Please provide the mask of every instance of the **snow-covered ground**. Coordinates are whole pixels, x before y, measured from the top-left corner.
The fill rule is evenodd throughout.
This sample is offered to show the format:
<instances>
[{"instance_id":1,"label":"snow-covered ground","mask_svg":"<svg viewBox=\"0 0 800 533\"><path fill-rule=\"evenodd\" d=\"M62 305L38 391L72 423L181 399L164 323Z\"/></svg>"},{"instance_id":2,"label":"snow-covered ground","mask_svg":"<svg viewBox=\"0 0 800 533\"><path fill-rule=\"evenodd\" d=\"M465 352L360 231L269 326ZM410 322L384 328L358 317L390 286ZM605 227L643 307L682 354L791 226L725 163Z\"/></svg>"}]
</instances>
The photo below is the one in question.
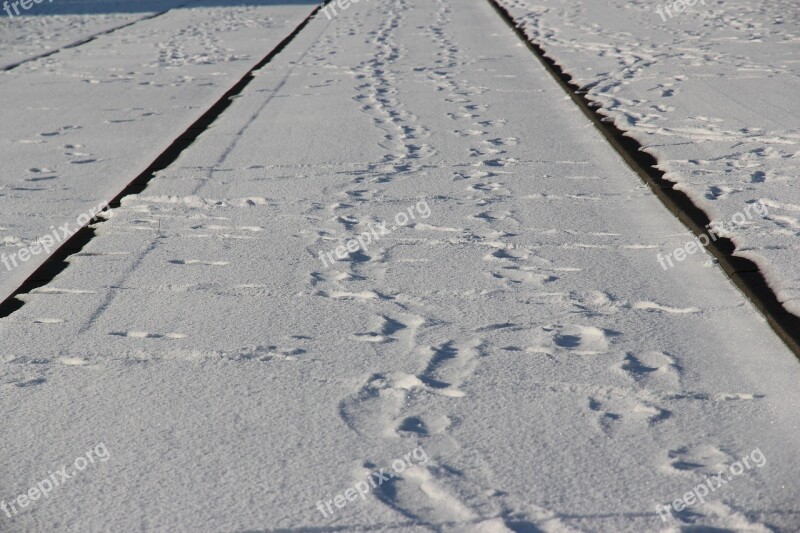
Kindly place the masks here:
<instances>
[{"instance_id":1,"label":"snow-covered ground","mask_svg":"<svg viewBox=\"0 0 800 533\"><path fill-rule=\"evenodd\" d=\"M25 17L24 22L17 18L0 17L0 70L5 70L36 57L53 52L63 47L73 45L81 41L125 25L142 18L148 15L114 14L100 15L67 15L48 17Z\"/></svg>"},{"instance_id":2,"label":"snow-covered ground","mask_svg":"<svg viewBox=\"0 0 800 533\"><path fill-rule=\"evenodd\" d=\"M0 515L1 531L795 531L800 523L800 364L706 254L699 252L665 272L654 258L686 243L690 235L624 163L485 1L384 0L354 4L331 20L318 16L264 69L209 129L140 194L127 197L62 274L24 299L27 304L0 322L0 403L3 407L0 500L8 503L46 479L59 480L47 496ZM118 141L92 147L92 154L113 154L117 143L150 143L135 154L109 156L131 177L158 150L144 124L120 131ZM125 179L98 172L89 186L78 173L63 181L81 201L117 191ZM86 45L52 58L88 68L104 57ZM21 195L6 205L53 217L57 194L49 204ZM657 508L711 484L704 501L657 514ZM107 98L130 111L136 92L108 82ZM174 90L197 108L208 103L195 95L203 81L187 81ZM102 118L82 128L98 144L110 135ZM105 53L123 47L125 29L108 36ZM272 41L262 40L249 54L265 55ZM32 86L41 72L21 67L11 72L29 75ZM153 65L153 76L185 74ZM179 10L146 22L152 24L182 16ZM295 23L311 10L295 8ZM21 154L14 164L33 164Z\"/></svg>"},{"instance_id":3,"label":"snow-covered ground","mask_svg":"<svg viewBox=\"0 0 800 533\"><path fill-rule=\"evenodd\" d=\"M800 11L795 0L756 2L748 0L699 0L682 12L663 9L675 3L643 0L578 1L570 0L500 0L531 38L540 44L614 120L659 159L661 169L713 219L725 223L740 255L756 262L787 309L800 314L800 191L796 182L800 167ZM760 201L769 208L767 216L747 219L744 225L731 224L751 203Z\"/></svg>"},{"instance_id":4,"label":"snow-covered ground","mask_svg":"<svg viewBox=\"0 0 800 533\"><path fill-rule=\"evenodd\" d=\"M33 4L27 10L18 4L14 6L13 1L4 3L0 12L0 71L15 67L21 63L47 54L51 54L65 47L71 47L101 35L158 15L178 6L208 5L209 1L195 0L108 0L104 1L62 0L45 2L41 0L39 4Z\"/></svg>"},{"instance_id":5,"label":"snow-covered ground","mask_svg":"<svg viewBox=\"0 0 800 533\"><path fill-rule=\"evenodd\" d=\"M6 255L14 254L65 224L74 232L78 217L115 196L142 171L179 135L312 12L314 6L303 3L291 5L219 7L215 1L195 2L193 8L176 9L156 18L146 19L80 46L25 64L8 72L0 72L0 92L3 98L2 127L0 134L0 160L4 161L0 184L0 223ZM25 260L12 259L0 266L0 299L4 299L41 264L45 255L39 254ZM3 22L20 27L43 17L18 17Z\"/></svg>"}]
</instances>

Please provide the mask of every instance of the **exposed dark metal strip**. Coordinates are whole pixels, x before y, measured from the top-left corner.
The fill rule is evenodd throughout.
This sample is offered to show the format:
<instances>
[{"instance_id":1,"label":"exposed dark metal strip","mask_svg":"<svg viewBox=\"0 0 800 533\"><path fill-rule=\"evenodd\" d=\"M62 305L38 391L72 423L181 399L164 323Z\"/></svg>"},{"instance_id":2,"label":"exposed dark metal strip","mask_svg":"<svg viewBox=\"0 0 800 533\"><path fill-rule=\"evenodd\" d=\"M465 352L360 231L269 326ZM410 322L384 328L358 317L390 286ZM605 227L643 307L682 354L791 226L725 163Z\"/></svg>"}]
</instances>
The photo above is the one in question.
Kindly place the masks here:
<instances>
[{"instance_id":1,"label":"exposed dark metal strip","mask_svg":"<svg viewBox=\"0 0 800 533\"><path fill-rule=\"evenodd\" d=\"M796 356L800 359L800 318L787 311L765 279L757 264L746 258L735 256L736 246L729 238L712 237L707 228L711 221L706 213L701 209L683 192L674 188L675 183L665 179L664 172L655 167L658 162L654 156L645 152L643 146L614 125L613 120L599 109L599 105L586 97L586 90L573 82L571 76L546 53L542 46L530 40L508 11L495 0L487 0L518 37L540 61L546 69L622 158L642 179L669 210L698 237L704 234L710 243L706 248L718 261L724 272L761 313L772 328Z\"/></svg>"},{"instance_id":2,"label":"exposed dark metal strip","mask_svg":"<svg viewBox=\"0 0 800 533\"><path fill-rule=\"evenodd\" d=\"M123 197L142 192L155 174L171 165L185 149L189 147L231 104L235 96L239 95L254 78L254 72L264 67L291 42L316 15L326 3L321 3L288 35L274 48L248 71L239 81L230 88L178 137L142 172L137 176L108 203L112 209L120 206ZM7 298L0 305L0 318L6 317L23 306L24 302L16 297L27 293L50 282L69 265L68 261L71 256L81 251L95 236L95 230L92 226L105 221L101 218L96 218L76 232L48 257L46 261L39 267Z\"/></svg>"}]
</instances>

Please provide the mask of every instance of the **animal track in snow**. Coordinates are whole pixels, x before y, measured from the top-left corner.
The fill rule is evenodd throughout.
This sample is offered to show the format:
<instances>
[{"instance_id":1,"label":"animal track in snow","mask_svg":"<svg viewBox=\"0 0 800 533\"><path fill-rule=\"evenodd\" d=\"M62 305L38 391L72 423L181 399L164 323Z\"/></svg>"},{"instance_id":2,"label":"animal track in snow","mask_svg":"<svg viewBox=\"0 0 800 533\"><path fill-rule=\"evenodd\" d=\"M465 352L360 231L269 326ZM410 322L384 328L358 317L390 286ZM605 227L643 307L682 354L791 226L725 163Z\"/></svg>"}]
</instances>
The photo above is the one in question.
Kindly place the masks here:
<instances>
[{"instance_id":1,"label":"animal track in snow","mask_svg":"<svg viewBox=\"0 0 800 533\"><path fill-rule=\"evenodd\" d=\"M312 272L309 274L310 278L310 283L312 287L322 283L329 283L345 281L351 281L355 279L355 277L352 273L329 270L330 271L316 272Z\"/></svg>"},{"instance_id":2,"label":"animal track in snow","mask_svg":"<svg viewBox=\"0 0 800 533\"><path fill-rule=\"evenodd\" d=\"M357 339L363 341L368 342L383 343L394 342L396 339L392 337L393 334L408 327L407 325L397 320L391 318L385 315L380 316L381 323L376 332L358 333L354 334Z\"/></svg>"},{"instance_id":3,"label":"animal track in snow","mask_svg":"<svg viewBox=\"0 0 800 533\"><path fill-rule=\"evenodd\" d=\"M46 381L46 379L42 377L37 377L35 378L24 378L17 380L13 380L9 383L17 387L21 388L25 388L38 385L44 384Z\"/></svg>"},{"instance_id":4,"label":"animal track in snow","mask_svg":"<svg viewBox=\"0 0 800 533\"><path fill-rule=\"evenodd\" d=\"M423 437L431 435L440 434L447 430L451 423L449 417L443 414L435 414L433 415L410 416L401 420L396 428L396 432L402 436Z\"/></svg>"},{"instance_id":5,"label":"animal track in snow","mask_svg":"<svg viewBox=\"0 0 800 533\"><path fill-rule=\"evenodd\" d=\"M732 460L731 456L727 454L717 447L707 444L695 446L683 446L667 452L667 460L662 469L667 472L671 473L694 472L707 475L713 475L728 467L728 463Z\"/></svg>"},{"instance_id":6,"label":"animal track in snow","mask_svg":"<svg viewBox=\"0 0 800 533\"><path fill-rule=\"evenodd\" d=\"M376 495L380 501L408 518L423 524L439 524L443 522L472 522L478 517L466 504L448 492L443 486L448 485L447 478L458 475L450 469L438 468L434 469L429 466L413 465L377 488ZM468 530L478 531L477 527Z\"/></svg>"},{"instance_id":7,"label":"animal track in snow","mask_svg":"<svg viewBox=\"0 0 800 533\"><path fill-rule=\"evenodd\" d=\"M679 390L682 369L670 355L664 352L655 351L638 354L628 353L619 368L632 380L642 385L649 387L655 386L661 390Z\"/></svg>"},{"instance_id":8,"label":"animal track in snow","mask_svg":"<svg viewBox=\"0 0 800 533\"><path fill-rule=\"evenodd\" d=\"M274 360L293 361L297 360L299 356L306 353L306 349L294 346L281 347L277 345L260 345L256 346L249 346L230 351L218 352L213 354L224 358L239 361L248 361L252 360L259 361L270 361Z\"/></svg>"},{"instance_id":9,"label":"animal track in snow","mask_svg":"<svg viewBox=\"0 0 800 533\"><path fill-rule=\"evenodd\" d=\"M337 299L354 299L358 300L377 299L389 299L389 298L381 295L376 292L372 291L348 292L350 291L331 291L319 290L314 293L314 295L319 296Z\"/></svg>"},{"instance_id":10,"label":"animal track in snow","mask_svg":"<svg viewBox=\"0 0 800 533\"><path fill-rule=\"evenodd\" d=\"M638 433L643 427L648 428L671 417L671 412L649 402L643 401L632 395L621 394L616 391L609 390L604 396L597 394L589 397L589 408L598 413L598 423L605 434L613 437L618 431L625 431L629 433Z\"/></svg>"},{"instance_id":11,"label":"animal track in snow","mask_svg":"<svg viewBox=\"0 0 800 533\"><path fill-rule=\"evenodd\" d=\"M502 184L494 182L490 182L486 183L476 183L469 185L466 189L472 191L490 193L496 193L501 192L506 194L510 194L510 191L502 186Z\"/></svg>"},{"instance_id":12,"label":"animal track in snow","mask_svg":"<svg viewBox=\"0 0 800 533\"><path fill-rule=\"evenodd\" d=\"M515 137L507 137L505 138L496 138L484 140L483 139L482 143L497 147L502 146L513 146L519 144L519 139Z\"/></svg>"},{"instance_id":13,"label":"animal track in snow","mask_svg":"<svg viewBox=\"0 0 800 533\"><path fill-rule=\"evenodd\" d=\"M420 382L411 376L402 376L398 379L391 379L381 374L373 374L360 389L342 400L339 405L339 415L347 426L360 435L365 436L397 437L394 428L396 424L395 419L399 416L409 389L415 387Z\"/></svg>"},{"instance_id":14,"label":"animal track in snow","mask_svg":"<svg viewBox=\"0 0 800 533\"><path fill-rule=\"evenodd\" d=\"M508 218L513 218L513 214L509 211L483 211L472 216L472 218L478 219L489 223L504 220Z\"/></svg>"},{"instance_id":15,"label":"animal track in snow","mask_svg":"<svg viewBox=\"0 0 800 533\"><path fill-rule=\"evenodd\" d=\"M478 136L488 134L489 132L481 130L474 129L470 130L454 130L453 133L461 137Z\"/></svg>"},{"instance_id":16,"label":"animal track in snow","mask_svg":"<svg viewBox=\"0 0 800 533\"><path fill-rule=\"evenodd\" d=\"M54 175L46 176L37 176L40 174L52 174L56 171L44 167L40 168L38 167L28 168L28 172L32 173L37 175L36 177L27 178L26 181L34 182L39 181L56 179L58 177Z\"/></svg>"},{"instance_id":17,"label":"animal track in snow","mask_svg":"<svg viewBox=\"0 0 800 533\"><path fill-rule=\"evenodd\" d=\"M529 259L531 256L530 252L523 249L517 249L505 247L497 248L491 252L484 256L484 260L491 261L509 261L513 263L523 261Z\"/></svg>"},{"instance_id":18,"label":"animal track in snow","mask_svg":"<svg viewBox=\"0 0 800 533\"><path fill-rule=\"evenodd\" d=\"M70 160L69 163L72 164L80 165L93 163L98 161L97 159L93 158L84 158L82 159ZM85 155L87 154L83 154L81 155Z\"/></svg>"},{"instance_id":19,"label":"animal track in snow","mask_svg":"<svg viewBox=\"0 0 800 533\"><path fill-rule=\"evenodd\" d=\"M497 271L493 271L490 276L503 281L510 286L515 286L521 284L527 284L537 286L543 286L544 284L556 281L558 277L549 274L541 273L540 269L536 267L516 266L506 266Z\"/></svg>"},{"instance_id":20,"label":"animal track in snow","mask_svg":"<svg viewBox=\"0 0 800 533\"><path fill-rule=\"evenodd\" d=\"M404 340L410 350L413 346L413 342L419 328L424 324L425 320L423 317L412 314L397 314L395 318L385 315L378 315L379 325L376 331L354 334L358 340L368 342L385 343Z\"/></svg>"},{"instance_id":21,"label":"animal track in snow","mask_svg":"<svg viewBox=\"0 0 800 533\"><path fill-rule=\"evenodd\" d=\"M451 397L462 397L466 395L460 388L473 374L479 363L479 358L483 355L484 343L480 338L461 343L454 341L447 341L440 345L428 348L431 354L428 364L419 377L424 384L433 389L439 394Z\"/></svg>"},{"instance_id":22,"label":"animal track in snow","mask_svg":"<svg viewBox=\"0 0 800 533\"><path fill-rule=\"evenodd\" d=\"M502 168L510 165L518 161L514 158L490 158L473 164L473 166L482 166Z\"/></svg>"},{"instance_id":23,"label":"animal track in snow","mask_svg":"<svg viewBox=\"0 0 800 533\"><path fill-rule=\"evenodd\" d=\"M566 353L577 355L596 355L608 352L610 340L618 333L592 326L574 325L556 325L543 328L543 330L552 334L552 340L555 345Z\"/></svg>"},{"instance_id":24,"label":"animal track in snow","mask_svg":"<svg viewBox=\"0 0 800 533\"><path fill-rule=\"evenodd\" d=\"M62 127L57 130L48 132L43 132L38 135L44 137L51 137L60 136L65 134L71 130L80 129L80 126L72 125L68 125Z\"/></svg>"}]
</instances>

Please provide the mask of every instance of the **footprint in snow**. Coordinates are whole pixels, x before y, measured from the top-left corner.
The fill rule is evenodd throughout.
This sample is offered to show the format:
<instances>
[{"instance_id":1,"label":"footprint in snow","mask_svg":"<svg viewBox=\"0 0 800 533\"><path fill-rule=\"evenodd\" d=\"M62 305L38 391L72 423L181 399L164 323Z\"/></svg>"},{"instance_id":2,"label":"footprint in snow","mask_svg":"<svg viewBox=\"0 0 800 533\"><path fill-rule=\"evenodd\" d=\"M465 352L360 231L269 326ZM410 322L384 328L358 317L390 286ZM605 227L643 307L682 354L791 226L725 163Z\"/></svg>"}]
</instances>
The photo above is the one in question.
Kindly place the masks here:
<instances>
[{"instance_id":1,"label":"footprint in snow","mask_svg":"<svg viewBox=\"0 0 800 533\"><path fill-rule=\"evenodd\" d=\"M42 377L36 377L38 378L24 379L20 380L13 383L16 387L23 388L44 384L46 381L46 379Z\"/></svg>"},{"instance_id":2,"label":"footprint in snow","mask_svg":"<svg viewBox=\"0 0 800 533\"><path fill-rule=\"evenodd\" d=\"M541 273L539 268L531 267L506 266L489 274L493 277L502 281L507 285L511 287L519 285L530 285L540 287L544 285L559 280L557 276Z\"/></svg>"},{"instance_id":3,"label":"footprint in snow","mask_svg":"<svg viewBox=\"0 0 800 533\"><path fill-rule=\"evenodd\" d=\"M494 182L489 182L487 183L475 183L470 185L466 187L466 190L481 192L493 193L502 192L510 194L510 191L502 186L502 184Z\"/></svg>"},{"instance_id":4,"label":"footprint in snow","mask_svg":"<svg viewBox=\"0 0 800 533\"><path fill-rule=\"evenodd\" d=\"M393 337L393 334L402 330L407 329L407 325L399 321L382 314L379 318L381 322L376 331L354 334L357 340L364 342L379 343L384 343L395 342L397 339Z\"/></svg>"},{"instance_id":5,"label":"footprint in snow","mask_svg":"<svg viewBox=\"0 0 800 533\"><path fill-rule=\"evenodd\" d=\"M401 436L405 436L413 438L426 437L431 435L440 434L447 430L451 424L451 420L448 416L441 414L436 415L430 415L410 416L401 420L396 429L397 434Z\"/></svg>"},{"instance_id":6,"label":"footprint in snow","mask_svg":"<svg viewBox=\"0 0 800 533\"><path fill-rule=\"evenodd\" d=\"M374 374L368 378L367 383L339 402L339 416L347 426L361 436L396 437L395 429L397 418L400 414L408 393L411 388L415 386L414 380L402 379L393 379L381 374Z\"/></svg>"},{"instance_id":7,"label":"footprint in snow","mask_svg":"<svg viewBox=\"0 0 800 533\"><path fill-rule=\"evenodd\" d=\"M319 296L336 299L352 299L361 300L380 299L384 300L393 298L382 295L373 291L362 291L358 292L342 291L329 291L319 290L314 293L315 296Z\"/></svg>"},{"instance_id":8,"label":"footprint in snow","mask_svg":"<svg viewBox=\"0 0 800 533\"><path fill-rule=\"evenodd\" d=\"M472 522L478 517L467 505L447 490L445 486L457 484L460 474L456 469L415 464L399 473L394 473L390 480L377 487L375 494L382 503L414 521L423 524L431 524ZM476 524L469 524L469 530L477 531ZM374 468L378 465L367 464L367 468Z\"/></svg>"},{"instance_id":9,"label":"footprint in snow","mask_svg":"<svg viewBox=\"0 0 800 533\"><path fill-rule=\"evenodd\" d=\"M607 436L612 437L621 432L633 435L641 434L641 430L650 428L672 416L671 412L650 402L641 400L633 396L620 393L616 391L609 390L604 392L600 391L588 398L589 409L598 414L597 422L601 429Z\"/></svg>"},{"instance_id":10,"label":"footprint in snow","mask_svg":"<svg viewBox=\"0 0 800 533\"><path fill-rule=\"evenodd\" d=\"M723 470L727 470L728 466L734 459L718 447L710 444L702 444L693 446L683 446L667 451L662 470L669 473L678 474L689 472L707 475L713 475Z\"/></svg>"},{"instance_id":11,"label":"footprint in snow","mask_svg":"<svg viewBox=\"0 0 800 533\"><path fill-rule=\"evenodd\" d=\"M38 135L44 137L53 137L63 135L68 131L81 128L81 126L72 125L68 125L62 127L57 130L48 132L43 132Z\"/></svg>"},{"instance_id":12,"label":"footprint in snow","mask_svg":"<svg viewBox=\"0 0 800 533\"><path fill-rule=\"evenodd\" d=\"M605 353L608 351L610 343L614 337L620 335L619 333L609 330L592 326L574 325L556 325L544 327L543 330L551 335L553 344L563 352L572 355L596 355Z\"/></svg>"},{"instance_id":13,"label":"footprint in snow","mask_svg":"<svg viewBox=\"0 0 800 533\"><path fill-rule=\"evenodd\" d=\"M487 222L491 223L492 222L504 220L512 216L512 213L508 211L484 211L479 213L472 215L472 218L478 219Z\"/></svg>"},{"instance_id":14,"label":"footprint in snow","mask_svg":"<svg viewBox=\"0 0 800 533\"><path fill-rule=\"evenodd\" d=\"M455 398L463 397L467 394L460 389L473 374L479 365L480 359L483 355L485 344L482 339L474 339L466 342L447 341L437 346L433 346L428 349L430 353L429 361L425 369L419 374L418 379L437 394Z\"/></svg>"},{"instance_id":15,"label":"footprint in snow","mask_svg":"<svg viewBox=\"0 0 800 533\"><path fill-rule=\"evenodd\" d=\"M651 351L652 352L637 353L629 352L618 368L633 381L649 388L656 388L663 391L678 390L683 369L672 356L665 352Z\"/></svg>"}]
</instances>

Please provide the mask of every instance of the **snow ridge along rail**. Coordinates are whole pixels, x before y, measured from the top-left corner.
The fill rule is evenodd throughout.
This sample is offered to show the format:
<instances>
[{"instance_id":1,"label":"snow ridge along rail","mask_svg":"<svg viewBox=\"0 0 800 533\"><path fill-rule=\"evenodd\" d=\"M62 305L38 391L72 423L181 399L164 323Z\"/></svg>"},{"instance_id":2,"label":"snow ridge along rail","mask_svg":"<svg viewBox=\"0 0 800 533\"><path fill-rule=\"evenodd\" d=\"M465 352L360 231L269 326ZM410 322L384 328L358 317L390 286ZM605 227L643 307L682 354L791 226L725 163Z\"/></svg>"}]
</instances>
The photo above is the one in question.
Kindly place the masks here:
<instances>
[{"instance_id":1,"label":"snow ridge along rail","mask_svg":"<svg viewBox=\"0 0 800 533\"><path fill-rule=\"evenodd\" d=\"M108 204L112 209L120 207L122 198L142 192L157 172L164 169L174 162L184 150L190 146L231 104L235 96L239 95L255 77L254 72L264 67L294 39L328 2L326 1L317 6L307 17L265 56L252 67L194 122L165 149L152 163L117 194ZM16 297L25 294L52 281L57 275L69 266L69 257L81 251L94 237L96 233L94 226L106 220L96 217L70 237L57 249L7 298L0 303L0 318L5 318L23 306L25 302Z\"/></svg>"},{"instance_id":2,"label":"snow ridge along rail","mask_svg":"<svg viewBox=\"0 0 800 533\"><path fill-rule=\"evenodd\" d=\"M788 312L769 285L756 263L746 258L735 256L736 247L730 239L718 237L712 238L706 227L711 221L706 213L696 205L685 193L674 188L675 183L664 178L664 172L656 168L657 159L645 151L641 144L614 125L613 118L602 113L599 104L588 99L585 88L579 87L557 62L548 55L541 45L531 41L507 10L495 0L487 0L499 15L538 59L549 73L597 128L609 143L625 161L642 179L669 210L698 237L705 234L710 243L706 248L717 260L725 273L762 314L772 328L796 356L800 359L800 317Z\"/></svg>"}]
</instances>

